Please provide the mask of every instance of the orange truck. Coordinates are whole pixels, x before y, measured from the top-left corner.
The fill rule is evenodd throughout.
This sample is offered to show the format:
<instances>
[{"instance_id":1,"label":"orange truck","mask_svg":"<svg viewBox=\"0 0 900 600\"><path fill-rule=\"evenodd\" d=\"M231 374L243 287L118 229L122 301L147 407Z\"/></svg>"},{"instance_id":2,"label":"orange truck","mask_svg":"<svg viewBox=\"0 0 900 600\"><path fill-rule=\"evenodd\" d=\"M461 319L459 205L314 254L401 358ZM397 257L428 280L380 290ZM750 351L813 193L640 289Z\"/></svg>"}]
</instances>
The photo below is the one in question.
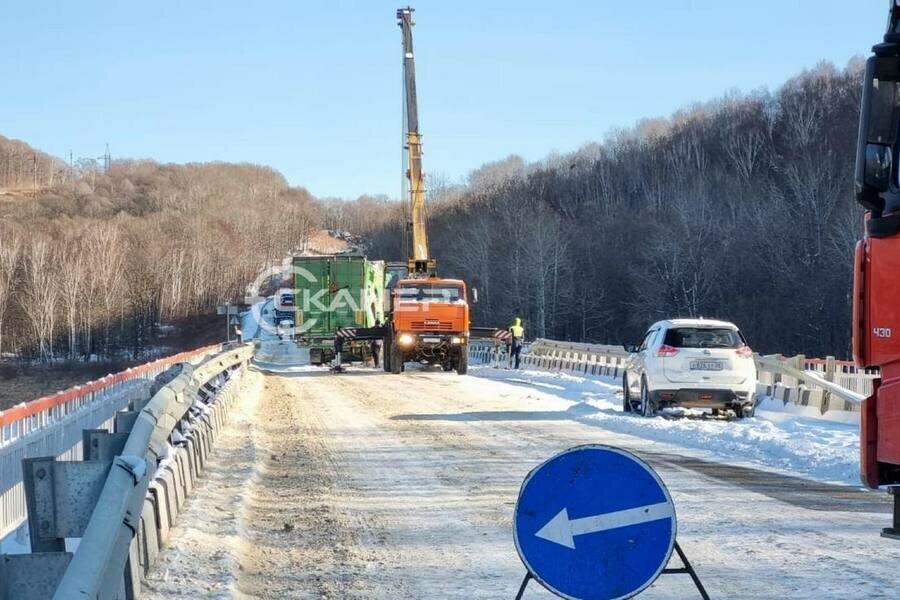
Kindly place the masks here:
<instances>
[{"instance_id":1,"label":"orange truck","mask_svg":"<svg viewBox=\"0 0 900 600\"><path fill-rule=\"evenodd\" d=\"M459 375L466 374L468 365L469 324L470 320L466 285L462 280L428 277L398 280L391 293L391 328L386 345L384 365L385 370L395 373L403 372L405 362L414 362L439 365L446 371L456 370Z\"/></svg>"}]
</instances>

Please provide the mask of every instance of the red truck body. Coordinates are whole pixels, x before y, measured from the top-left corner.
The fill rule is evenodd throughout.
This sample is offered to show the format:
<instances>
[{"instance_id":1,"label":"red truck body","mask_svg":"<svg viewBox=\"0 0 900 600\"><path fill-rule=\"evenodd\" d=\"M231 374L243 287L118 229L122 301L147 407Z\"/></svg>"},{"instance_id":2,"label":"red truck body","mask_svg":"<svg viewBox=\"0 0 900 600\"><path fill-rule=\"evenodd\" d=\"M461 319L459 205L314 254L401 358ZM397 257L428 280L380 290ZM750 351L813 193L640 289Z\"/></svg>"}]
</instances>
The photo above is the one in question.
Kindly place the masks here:
<instances>
[{"instance_id":1,"label":"red truck body","mask_svg":"<svg viewBox=\"0 0 900 600\"><path fill-rule=\"evenodd\" d=\"M883 238L867 237L858 243L855 256L853 344L854 357L859 367L881 367L881 380L875 382L875 389L872 395L864 401L861 413L861 474L864 483L870 487L900 484L900 235Z\"/></svg>"}]
</instances>

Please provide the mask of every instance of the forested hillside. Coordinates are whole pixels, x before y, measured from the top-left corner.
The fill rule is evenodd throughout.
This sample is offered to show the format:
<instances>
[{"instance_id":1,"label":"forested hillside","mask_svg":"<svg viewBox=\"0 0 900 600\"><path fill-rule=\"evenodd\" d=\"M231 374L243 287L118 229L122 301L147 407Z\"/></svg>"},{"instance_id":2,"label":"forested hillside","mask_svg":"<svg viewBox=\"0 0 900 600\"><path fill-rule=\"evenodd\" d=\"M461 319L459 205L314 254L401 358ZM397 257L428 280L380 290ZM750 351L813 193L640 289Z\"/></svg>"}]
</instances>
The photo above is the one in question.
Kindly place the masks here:
<instances>
[{"instance_id":1,"label":"forested hillside","mask_svg":"<svg viewBox=\"0 0 900 600\"><path fill-rule=\"evenodd\" d=\"M144 357L159 337L161 325L212 313L217 302L242 300L246 286L262 268L278 262L289 250L302 248L310 230L324 220L324 209L307 191L288 187L283 177L272 169L253 165L215 164L163 165L146 161L115 161L106 173L94 168L82 168L34 196L0 196L0 351L24 357L81 359L93 355L101 358Z\"/></svg>"},{"instance_id":2,"label":"forested hillside","mask_svg":"<svg viewBox=\"0 0 900 600\"><path fill-rule=\"evenodd\" d=\"M0 134L0 193L5 193L13 191L22 192L31 192L51 186L65 180L70 175L70 171L63 161L35 149L24 142L7 138Z\"/></svg>"},{"instance_id":3,"label":"forested hillside","mask_svg":"<svg viewBox=\"0 0 900 600\"><path fill-rule=\"evenodd\" d=\"M480 289L481 301L475 314L477 324L506 324L517 313L525 317L529 335L613 343L635 341L651 320L676 316L720 317L738 322L757 351L848 355L850 342L851 259L854 242L861 232L861 211L853 203L852 180L862 66L854 61L843 72L827 64L799 75L776 92L733 93L722 99L683 110L669 119L649 120L571 154L528 165L514 156L475 171L464 186L432 188L430 231L432 247L444 274L461 276ZM372 255L401 259L402 219L397 212L390 225L371 228Z\"/></svg>"}]
</instances>

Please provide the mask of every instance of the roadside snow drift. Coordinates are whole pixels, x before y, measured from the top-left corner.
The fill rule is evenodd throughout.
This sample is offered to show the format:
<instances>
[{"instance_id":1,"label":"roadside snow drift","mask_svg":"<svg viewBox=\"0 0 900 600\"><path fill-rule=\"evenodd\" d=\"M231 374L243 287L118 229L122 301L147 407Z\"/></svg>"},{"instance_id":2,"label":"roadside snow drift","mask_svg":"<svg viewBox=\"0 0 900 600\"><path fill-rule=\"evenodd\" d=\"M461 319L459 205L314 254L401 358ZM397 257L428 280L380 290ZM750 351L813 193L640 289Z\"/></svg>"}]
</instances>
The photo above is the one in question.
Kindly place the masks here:
<instances>
[{"instance_id":1,"label":"roadside snow drift","mask_svg":"<svg viewBox=\"0 0 900 600\"><path fill-rule=\"evenodd\" d=\"M689 449L699 457L727 460L826 482L858 484L859 425L834 422L776 410L780 403L763 403L755 418L731 421L667 415L648 418L623 412L621 385L611 378L586 377L557 372L530 370L513 371L486 367L473 367L470 372L476 376L531 387L549 401L563 399L573 403L572 419L612 431Z\"/></svg>"}]
</instances>

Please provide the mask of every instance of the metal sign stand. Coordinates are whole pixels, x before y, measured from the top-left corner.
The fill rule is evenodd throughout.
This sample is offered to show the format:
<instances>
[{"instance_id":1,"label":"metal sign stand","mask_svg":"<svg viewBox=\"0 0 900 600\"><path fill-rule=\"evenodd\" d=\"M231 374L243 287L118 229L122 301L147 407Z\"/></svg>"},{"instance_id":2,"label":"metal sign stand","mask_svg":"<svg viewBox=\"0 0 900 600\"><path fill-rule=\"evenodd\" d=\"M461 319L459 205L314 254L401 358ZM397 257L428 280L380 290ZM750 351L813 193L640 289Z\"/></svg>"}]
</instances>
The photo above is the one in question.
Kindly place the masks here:
<instances>
[{"instance_id":1,"label":"metal sign stand","mask_svg":"<svg viewBox=\"0 0 900 600\"><path fill-rule=\"evenodd\" d=\"M674 548L678 555L683 565L682 567L674 568L665 568L660 574L687 574L691 577L703 600L711 600L692 565L676 540L674 544ZM521 600L530 580L534 578L531 572L527 572L521 584L517 594L514 600Z\"/></svg>"},{"instance_id":2,"label":"metal sign stand","mask_svg":"<svg viewBox=\"0 0 900 600\"><path fill-rule=\"evenodd\" d=\"M696 572L676 540L674 546L674 548L678 555L683 565L681 568L665 568L661 574L689 574L698 590L703 600L709 600L709 596L705 589Z\"/></svg>"},{"instance_id":3,"label":"metal sign stand","mask_svg":"<svg viewBox=\"0 0 900 600\"><path fill-rule=\"evenodd\" d=\"M527 572L521 584L517 594L514 600L521 600L529 582L533 577L531 573Z\"/></svg>"}]
</instances>

